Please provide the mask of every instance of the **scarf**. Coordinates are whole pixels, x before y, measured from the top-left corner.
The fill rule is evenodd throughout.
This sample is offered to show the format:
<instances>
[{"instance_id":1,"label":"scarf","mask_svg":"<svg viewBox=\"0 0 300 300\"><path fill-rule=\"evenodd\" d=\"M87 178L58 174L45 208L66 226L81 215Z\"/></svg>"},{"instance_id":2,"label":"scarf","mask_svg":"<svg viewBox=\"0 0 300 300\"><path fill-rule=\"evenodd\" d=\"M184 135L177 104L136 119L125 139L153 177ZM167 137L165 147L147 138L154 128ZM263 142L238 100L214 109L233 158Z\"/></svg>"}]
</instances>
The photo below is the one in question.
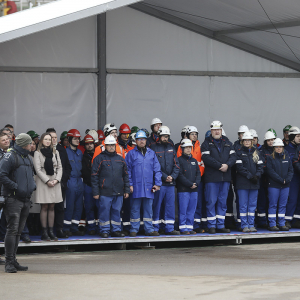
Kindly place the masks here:
<instances>
[{"instance_id":1,"label":"scarf","mask_svg":"<svg viewBox=\"0 0 300 300\"><path fill-rule=\"evenodd\" d=\"M44 169L45 169L47 175L54 175L53 161L52 160L53 156L53 152L51 148L49 147L45 148L41 148L41 152L45 157Z\"/></svg>"}]
</instances>

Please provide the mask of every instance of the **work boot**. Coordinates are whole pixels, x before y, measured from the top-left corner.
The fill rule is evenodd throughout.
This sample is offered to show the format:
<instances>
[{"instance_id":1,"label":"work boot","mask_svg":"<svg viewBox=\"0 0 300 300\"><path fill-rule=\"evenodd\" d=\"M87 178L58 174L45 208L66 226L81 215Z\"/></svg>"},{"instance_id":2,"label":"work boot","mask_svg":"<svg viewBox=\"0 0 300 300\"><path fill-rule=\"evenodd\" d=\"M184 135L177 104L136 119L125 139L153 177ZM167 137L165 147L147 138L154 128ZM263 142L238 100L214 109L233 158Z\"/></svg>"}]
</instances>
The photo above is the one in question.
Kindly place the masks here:
<instances>
[{"instance_id":1,"label":"work boot","mask_svg":"<svg viewBox=\"0 0 300 300\"><path fill-rule=\"evenodd\" d=\"M269 227L267 223L263 224L257 225L258 228L264 229L268 229Z\"/></svg>"},{"instance_id":2,"label":"work boot","mask_svg":"<svg viewBox=\"0 0 300 300\"><path fill-rule=\"evenodd\" d=\"M230 233L230 229L228 229L224 227L219 229L217 228L216 232L217 231L219 233Z\"/></svg>"},{"instance_id":3,"label":"work boot","mask_svg":"<svg viewBox=\"0 0 300 300\"><path fill-rule=\"evenodd\" d=\"M48 234L47 229L48 228L42 228L42 233L41 240L48 241L50 241L51 240Z\"/></svg>"},{"instance_id":4,"label":"work boot","mask_svg":"<svg viewBox=\"0 0 300 300\"><path fill-rule=\"evenodd\" d=\"M26 266L21 266L17 261L16 259L13 264L17 271L28 271L28 267Z\"/></svg>"},{"instance_id":5,"label":"work boot","mask_svg":"<svg viewBox=\"0 0 300 300\"><path fill-rule=\"evenodd\" d=\"M109 236L109 234L107 233L100 233L99 235L103 238L108 238Z\"/></svg>"},{"instance_id":6,"label":"work boot","mask_svg":"<svg viewBox=\"0 0 300 300\"><path fill-rule=\"evenodd\" d=\"M130 232L126 230L124 230L121 232L125 235L123 236L129 236Z\"/></svg>"},{"instance_id":7,"label":"work boot","mask_svg":"<svg viewBox=\"0 0 300 300\"><path fill-rule=\"evenodd\" d=\"M14 265L13 261L6 261L5 266L5 272L8 273L17 273L17 270Z\"/></svg>"},{"instance_id":8,"label":"work boot","mask_svg":"<svg viewBox=\"0 0 300 300\"><path fill-rule=\"evenodd\" d=\"M135 232L130 232L130 237L136 237L137 235L137 233Z\"/></svg>"},{"instance_id":9,"label":"work boot","mask_svg":"<svg viewBox=\"0 0 300 300\"><path fill-rule=\"evenodd\" d=\"M289 228L286 226L280 226L278 227L280 231L289 231Z\"/></svg>"},{"instance_id":10,"label":"work boot","mask_svg":"<svg viewBox=\"0 0 300 300\"><path fill-rule=\"evenodd\" d=\"M25 234L21 236L21 240L26 243L31 243L31 240L28 234Z\"/></svg>"},{"instance_id":11,"label":"work boot","mask_svg":"<svg viewBox=\"0 0 300 300\"><path fill-rule=\"evenodd\" d=\"M53 228L54 227L49 227L48 233L51 240L53 240L57 241L59 239L54 235Z\"/></svg>"},{"instance_id":12,"label":"work boot","mask_svg":"<svg viewBox=\"0 0 300 300\"><path fill-rule=\"evenodd\" d=\"M96 231L94 230L92 230L88 232L88 235L95 235L96 233Z\"/></svg>"},{"instance_id":13,"label":"work boot","mask_svg":"<svg viewBox=\"0 0 300 300\"><path fill-rule=\"evenodd\" d=\"M286 221L285 224L285 226L289 228L290 230L292 228L291 223L288 221Z\"/></svg>"},{"instance_id":14,"label":"work boot","mask_svg":"<svg viewBox=\"0 0 300 300\"><path fill-rule=\"evenodd\" d=\"M57 237L60 238L68 238L69 237L66 232L65 232L62 230L57 230L56 234L57 232Z\"/></svg>"},{"instance_id":15,"label":"work boot","mask_svg":"<svg viewBox=\"0 0 300 300\"><path fill-rule=\"evenodd\" d=\"M249 228L250 232L257 232L257 229L255 227L251 227Z\"/></svg>"},{"instance_id":16,"label":"work boot","mask_svg":"<svg viewBox=\"0 0 300 300\"><path fill-rule=\"evenodd\" d=\"M190 232L189 230L190 234L196 234L196 231L191 230Z\"/></svg>"},{"instance_id":17,"label":"work boot","mask_svg":"<svg viewBox=\"0 0 300 300\"><path fill-rule=\"evenodd\" d=\"M227 225L226 223L226 228L233 230L237 229L236 228L236 225L233 223L228 223Z\"/></svg>"},{"instance_id":18,"label":"work boot","mask_svg":"<svg viewBox=\"0 0 300 300\"><path fill-rule=\"evenodd\" d=\"M161 235L163 235L167 234L164 229L159 229L158 233ZM168 234L169 234L169 233L168 232Z\"/></svg>"},{"instance_id":19,"label":"work boot","mask_svg":"<svg viewBox=\"0 0 300 300\"><path fill-rule=\"evenodd\" d=\"M160 235L157 231L153 231L149 233L144 234L147 236L159 236Z\"/></svg>"},{"instance_id":20,"label":"work boot","mask_svg":"<svg viewBox=\"0 0 300 300\"><path fill-rule=\"evenodd\" d=\"M179 233L182 235L189 235L191 233L188 231L184 231Z\"/></svg>"},{"instance_id":21,"label":"work boot","mask_svg":"<svg viewBox=\"0 0 300 300\"><path fill-rule=\"evenodd\" d=\"M276 226L271 226L273 227L269 227L269 231L279 231L279 228Z\"/></svg>"},{"instance_id":22,"label":"work boot","mask_svg":"<svg viewBox=\"0 0 300 300\"><path fill-rule=\"evenodd\" d=\"M205 230L201 228L197 228L193 230L197 233L204 233L205 231Z\"/></svg>"},{"instance_id":23,"label":"work boot","mask_svg":"<svg viewBox=\"0 0 300 300\"><path fill-rule=\"evenodd\" d=\"M125 237L124 233L123 233L120 231L115 231L117 232L112 232L111 235L111 237Z\"/></svg>"},{"instance_id":24,"label":"work boot","mask_svg":"<svg viewBox=\"0 0 300 300\"><path fill-rule=\"evenodd\" d=\"M247 227L246 227L242 229L242 232L245 233L249 233L250 231L251 230Z\"/></svg>"},{"instance_id":25,"label":"work boot","mask_svg":"<svg viewBox=\"0 0 300 300\"><path fill-rule=\"evenodd\" d=\"M298 219L295 220L294 218L295 221L292 223L292 228L300 228L300 220Z\"/></svg>"},{"instance_id":26,"label":"work boot","mask_svg":"<svg viewBox=\"0 0 300 300\"><path fill-rule=\"evenodd\" d=\"M72 235L75 236L84 236L85 234L85 232L83 231L77 230L79 231L73 232L72 231Z\"/></svg>"},{"instance_id":27,"label":"work boot","mask_svg":"<svg viewBox=\"0 0 300 300\"><path fill-rule=\"evenodd\" d=\"M175 230L174 230L170 232L167 232L164 234L169 235L180 235L180 232Z\"/></svg>"},{"instance_id":28,"label":"work boot","mask_svg":"<svg viewBox=\"0 0 300 300\"><path fill-rule=\"evenodd\" d=\"M209 234L215 234L216 232L216 228L212 227L213 228L209 228L208 231Z\"/></svg>"},{"instance_id":29,"label":"work boot","mask_svg":"<svg viewBox=\"0 0 300 300\"><path fill-rule=\"evenodd\" d=\"M62 232L64 233L67 237L69 237L73 236L72 232L68 230Z\"/></svg>"}]
</instances>

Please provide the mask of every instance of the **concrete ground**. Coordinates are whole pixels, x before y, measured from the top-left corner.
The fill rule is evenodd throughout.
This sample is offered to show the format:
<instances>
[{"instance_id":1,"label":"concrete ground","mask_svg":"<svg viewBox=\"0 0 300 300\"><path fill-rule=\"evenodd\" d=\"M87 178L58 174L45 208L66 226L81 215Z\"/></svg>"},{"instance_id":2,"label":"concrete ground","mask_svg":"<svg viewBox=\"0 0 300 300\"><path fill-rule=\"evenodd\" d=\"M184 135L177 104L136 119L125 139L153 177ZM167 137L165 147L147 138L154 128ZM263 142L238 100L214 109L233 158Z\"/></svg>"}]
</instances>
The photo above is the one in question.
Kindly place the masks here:
<instances>
[{"instance_id":1,"label":"concrete ground","mask_svg":"<svg viewBox=\"0 0 300 300\"><path fill-rule=\"evenodd\" d=\"M19 255L18 259L21 264L29 266L29 271L15 274L4 274L4 266L0 266L0 299L73 299L121 299L147 299L171 300L182 299L273 299L300 299L300 243L284 243L282 244L269 244L218 246L211 246L195 248L187 248L144 250L110 251L76 253L34 254Z\"/></svg>"}]
</instances>

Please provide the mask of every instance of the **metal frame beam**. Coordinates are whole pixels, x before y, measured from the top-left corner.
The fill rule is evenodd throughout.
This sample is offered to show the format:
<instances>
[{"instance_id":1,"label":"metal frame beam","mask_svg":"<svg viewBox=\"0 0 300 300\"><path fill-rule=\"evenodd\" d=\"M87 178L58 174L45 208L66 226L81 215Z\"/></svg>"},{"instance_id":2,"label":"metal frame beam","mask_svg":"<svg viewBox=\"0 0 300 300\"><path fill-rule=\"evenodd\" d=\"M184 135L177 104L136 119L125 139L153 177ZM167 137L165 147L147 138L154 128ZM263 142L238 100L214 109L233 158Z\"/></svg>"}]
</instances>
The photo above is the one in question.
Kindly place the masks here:
<instances>
[{"instance_id":1,"label":"metal frame beam","mask_svg":"<svg viewBox=\"0 0 300 300\"><path fill-rule=\"evenodd\" d=\"M258 25L253 26L249 25L245 25L245 27L239 27L232 29L217 31L215 32L215 36L225 35L230 34L242 33L249 32L265 30L275 30L273 24L269 23L266 23ZM284 28L286 28L300 26L300 21L298 18L297 20L274 23L277 29Z\"/></svg>"},{"instance_id":2,"label":"metal frame beam","mask_svg":"<svg viewBox=\"0 0 300 300\"><path fill-rule=\"evenodd\" d=\"M300 72L300 64L290 60L286 59L275 54L256 47L234 39L226 36L221 35L216 36L214 31L213 31L201 26L183 19L162 11L146 5L141 3L133 4L129 6L134 9L152 16L165 21L186 29L193 32L203 35L210 38L228 45L239 49L255 55L274 62L295 70Z\"/></svg>"},{"instance_id":3,"label":"metal frame beam","mask_svg":"<svg viewBox=\"0 0 300 300\"><path fill-rule=\"evenodd\" d=\"M0 66L0 72L17 72L36 73L97 73L99 69L95 68L74 68L54 67L12 67Z\"/></svg>"},{"instance_id":4,"label":"metal frame beam","mask_svg":"<svg viewBox=\"0 0 300 300\"><path fill-rule=\"evenodd\" d=\"M98 99L97 111L98 121L97 119L98 128L102 128L106 123L106 74L107 76L106 69L106 13L102 13L104 14L97 15L97 42L98 64L98 77L97 81L98 93L97 99Z\"/></svg>"}]
</instances>

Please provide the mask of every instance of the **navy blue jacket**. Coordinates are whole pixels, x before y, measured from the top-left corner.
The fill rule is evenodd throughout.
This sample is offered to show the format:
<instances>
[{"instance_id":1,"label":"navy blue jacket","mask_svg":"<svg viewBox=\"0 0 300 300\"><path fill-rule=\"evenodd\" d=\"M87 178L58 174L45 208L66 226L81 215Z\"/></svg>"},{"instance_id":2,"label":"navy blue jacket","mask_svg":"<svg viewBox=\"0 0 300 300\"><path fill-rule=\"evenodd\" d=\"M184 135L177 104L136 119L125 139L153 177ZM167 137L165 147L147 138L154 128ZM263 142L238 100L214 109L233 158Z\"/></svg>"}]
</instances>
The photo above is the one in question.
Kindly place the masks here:
<instances>
[{"instance_id":1,"label":"navy blue jacket","mask_svg":"<svg viewBox=\"0 0 300 300\"><path fill-rule=\"evenodd\" d=\"M152 148L152 145L157 143L158 141L159 140L157 135L153 132L151 133L149 138L147 138L146 146L149 148ZM169 138L169 142L173 145L171 146L174 146L174 142Z\"/></svg>"},{"instance_id":2,"label":"navy blue jacket","mask_svg":"<svg viewBox=\"0 0 300 300\"><path fill-rule=\"evenodd\" d=\"M180 170L179 175L177 179L177 192L198 192L198 188L192 189L191 188L195 182L198 187L201 181L201 175L197 160L191 156L188 156L184 154L178 158L178 159L180 166Z\"/></svg>"},{"instance_id":3,"label":"navy blue jacket","mask_svg":"<svg viewBox=\"0 0 300 300\"><path fill-rule=\"evenodd\" d=\"M83 182L87 185L91 187L91 182L92 164L92 160L94 153L95 152L89 153L86 150L83 155L82 164L82 174Z\"/></svg>"},{"instance_id":4,"label":"navy blue jacket","mask_svg":"<svg viewBox=\"0 0 300 300\"><path fill-rule=\"evenodd\" d=\"M71 172L72 170L66 150L61 144L57 144L56 149L59 153L60 159L61 159L62 169L63 170L62 174L61 183L61 187L63 190L67 189L67 183L70 177Z\"/></svg>"},{"instance_id":5,"label":"navy blue jacket","mask_svg":"<svg viewBox=\"0 0 300 300\"><path fill-rule=\"evenodd\" d=\"M296 148L298 148L297 145L292 144L294 143L289 142L289 144L285 146L285 150L289 153L290 159L293 161L295 155L297 156L298 149Z\"/></svg>"},{"instance_id":6,"label":"navy blue jacket","mask_svg":"<svg viewBox=\"0 0 300 300\"><path fill-rule=\"evenodd\" d=\"M165 186L175 186L177 177L178 177L179 172L180 168L178 161L177 155L174 148L172 144L170 143L165 144L165 145L159 142L151 145L151 148L155 153L157 157L161 167L162 177L162 185ZM171 182L166 182L166 178L170 175L173 179L173 181Z\"/></svg>"},{"instance_id":7,"label":"navy blue jacket","mask_svg":"<svg viewBox=\"0 0 300 300\"><path fill-rule=\"evenodd\" d=\"M255 146L250 149L243 146L241 149L236 152L237 156L236 161L236 167L237 171L236 176L236 189L259 189L259 180L263 172L264 163L263 158L260 152L258 150L259 159L256 164L253 160L253 154L256 150ZM256 185L249 180L256 175L258 179Z\"/></svg>"},{"instance_id":8,"label":"navy blue jacket","mask_svg":"<svg viewBox=\"0 0 300 300\"><path fill-rule=\"evenodd\" d=\"M291 160L292 160L292 164L294 169L295 176L296 175L300 176L300 144L296 149L296 150L295 154Z\"/></svg>"},{"instance_id":9,"label":"navy blue jacket","mask_svg":"<svg viewBox=\"0 0 300 300\"><path fill-rule=\"evenodd\" d=\"M267 160L266 169L268 176L268 185L269 187L278 188L284 188L289 187L291 181L293 177L294 170L293 169L292 162L287 151L284 151L285 156L285 160L283 157L283 153L282 155L275 153L275 157L274 159L272 155L267 156ZM285 179L285 183L284 185L284 181Z\"/></svg>"},{"instance_id":10,"label":"navy blue jacket","mask_svg":"<svg viewBox=\"0 0 300 300\"><path fill-rule=\"evenodd\" d=\"M219 152L218 145L212 137L211 135L205 139L201 146L202 158L204 162L205 166L205 182L231 182L231 167L235 164L236 160L236 154L232 144L228 139L228 138L223 136L221 137L220 150ZM220 171L222 164L228 164L228 170L225 172Z\"/></svg>"},{"instance_id":11,"label":"navy blue jacket","mask_svg":"<svg viewBox=\"0 0 300 300\"><path fill-rule=\"evenodd\" d=\"M268 175L266 171L266 169L267 157L271 155L273 152L273 147L269 147L262 146L259 150L262 156L264 163L264 172L261 177L261 186L267 188L268 186Z\"/></svg>"},{"instance_id":12,"label":"navy blue jacket","mask_svg":"<svg viewBox=\"0 0 300 300\"><path fill-rule=\"evenodd\" d=\"M124 159L119 155L115 152L114 153L110 153L105 150L95 157L92 167L91 181L93 197L97 195L104 196L120 196L126 193L130 194L129 180L126 163Z\"/></svg>"},{"instance_id":13,"label":"navy blue jacket","mask_svg":"<svg viewBox=\"0 0 300 300\"><path fill-rule=\"evenodd\" d=\"M3 193L1 194L5 197L12 197L18 199L22 201L29 201L33 191L37 188L33 176L34 176L33 165L32 159L29 154L30 152L22 148L15 144L13 148L8 151L0 161L0 184L2 184ZM16 155L18 156L16 160ZM14 152L15 154L11 153Z\"/></svg>"},{"instance_id":14,"label":"navy blue jacket","mask_svg":"<svg viewBox=\"0 0 300 300\"><path fill-rule=\"evenodd\" d=\"M241 139L240 141L239 139L235 141L233 145L233 146L235 150L236 151L240 150L243 146L241 143Z\"/></svg>"}]
</instances>

